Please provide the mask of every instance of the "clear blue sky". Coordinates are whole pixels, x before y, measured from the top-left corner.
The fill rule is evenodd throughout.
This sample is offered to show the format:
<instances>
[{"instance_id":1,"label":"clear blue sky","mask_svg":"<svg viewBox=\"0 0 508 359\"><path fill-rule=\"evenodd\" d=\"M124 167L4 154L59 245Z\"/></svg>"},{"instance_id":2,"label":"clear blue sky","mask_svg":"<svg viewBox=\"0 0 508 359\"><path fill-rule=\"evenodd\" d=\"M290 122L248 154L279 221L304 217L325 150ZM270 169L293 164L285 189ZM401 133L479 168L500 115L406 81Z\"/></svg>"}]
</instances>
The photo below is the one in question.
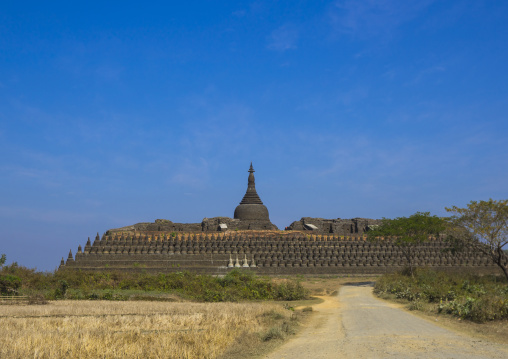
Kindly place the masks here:
<instances>
[{"instance_id":1,"label":"clear blue sky","mask_svg":"<svg viewBox=\"0 0 508 359\"><path fill-rule=\"evenodd\" d=\"M269 210L272 221L281 229L304 216L332 218L391 218L425 211L444 216L444 206L464 206L472 200L508 198L508 1L357 0L357 1L172 1L155 4L144 2L3 2L0 6L0 250L10 262L52 271L67 254L99 231L163 217L176 222L199 222L205 217L230 216L246 191L248 165L253 161L258 192Z\"/></svg>"}]
</instances>

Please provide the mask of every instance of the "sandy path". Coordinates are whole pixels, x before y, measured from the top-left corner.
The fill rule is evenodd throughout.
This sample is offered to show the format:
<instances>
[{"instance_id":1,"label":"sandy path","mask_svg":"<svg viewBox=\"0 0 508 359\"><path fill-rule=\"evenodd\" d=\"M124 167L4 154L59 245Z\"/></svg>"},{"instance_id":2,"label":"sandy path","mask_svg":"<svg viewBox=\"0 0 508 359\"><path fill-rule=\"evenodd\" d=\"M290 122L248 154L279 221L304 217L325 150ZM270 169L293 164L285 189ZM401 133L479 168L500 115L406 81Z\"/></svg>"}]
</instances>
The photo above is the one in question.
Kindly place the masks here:
<instances>
[{"instance_id":1,"label":"sandy path","mask_svg":"<svg viewBox=\"0 0 508 359\"><path fill-rule=\"evenodd\" d=\"M488 342L455 333L437 326L431 322L408 313L374 297L370 284L342 286L337 297L327 297L325 302L313 307L316 312L308 326L293 339L266 357L270 359L339 358L448 358L508 358L508 346Z\"/></svg>"}]
</instances>

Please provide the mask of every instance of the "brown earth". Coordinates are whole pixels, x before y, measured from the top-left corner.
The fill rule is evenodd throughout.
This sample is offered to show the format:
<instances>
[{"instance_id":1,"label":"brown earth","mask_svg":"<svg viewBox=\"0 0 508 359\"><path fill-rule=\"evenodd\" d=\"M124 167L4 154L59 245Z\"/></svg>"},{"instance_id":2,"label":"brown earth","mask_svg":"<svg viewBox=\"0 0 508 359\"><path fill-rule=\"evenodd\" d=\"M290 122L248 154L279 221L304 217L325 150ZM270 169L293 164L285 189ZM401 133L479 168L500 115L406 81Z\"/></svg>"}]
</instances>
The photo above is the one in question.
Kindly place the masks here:
<instances>
[{"instance_id":1,"label":"brown earth","mask_svg":"<svg viewBox=\"0 0 508 359\"><path fill-rule=\"evenodd\" d=\"M400 309L399 305L386 302L374 297L372 293L372 283L355 283L342 286L337 296L320 297L324 301L313 307L315 313L304 329L294 338L264 358L274 359L333 358L433 358L439 359L450 358L508 358L508 345L495 343L455 332L438 326L432 322Z\"/></svg>"}]
</instances>

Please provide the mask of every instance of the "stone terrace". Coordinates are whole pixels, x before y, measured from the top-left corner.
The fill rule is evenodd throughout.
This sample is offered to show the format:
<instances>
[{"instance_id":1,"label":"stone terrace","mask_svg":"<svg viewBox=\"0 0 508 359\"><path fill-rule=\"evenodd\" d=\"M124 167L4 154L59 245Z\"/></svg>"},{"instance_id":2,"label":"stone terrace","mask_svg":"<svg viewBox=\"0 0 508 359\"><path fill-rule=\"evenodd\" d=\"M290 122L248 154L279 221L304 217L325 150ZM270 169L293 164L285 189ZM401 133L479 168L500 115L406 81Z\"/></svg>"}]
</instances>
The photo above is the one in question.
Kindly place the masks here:
<instances>
[{"instance_id":1,"label":"stone terrace","mask_svg":"<svg viewBox=\"0 0 508 359\"><path fill-rule=\"evenodd\" d=\"M66 262L62 258L61 269L141 271L166 272L189 270L200 273L215 274L224 274L236 267L248 269L260 274L346 274L351 275L380 274L402 269L407 263L400 248L394 245L392 239L388 238L377 243L373 243L360 236L313 235L296 231L241 231L225 233L197 233L125 232L117 232L101 237L97 236L92 245L89 239L83 250L80 245L74 260L71 252ZM496 268L484 254L467 251L454 255L445 251L445 243L438 239L432 239L418 248L417 265L449 270L464 270L473 269L476 273L495 272Z\"/></svg>"}]
</instances>

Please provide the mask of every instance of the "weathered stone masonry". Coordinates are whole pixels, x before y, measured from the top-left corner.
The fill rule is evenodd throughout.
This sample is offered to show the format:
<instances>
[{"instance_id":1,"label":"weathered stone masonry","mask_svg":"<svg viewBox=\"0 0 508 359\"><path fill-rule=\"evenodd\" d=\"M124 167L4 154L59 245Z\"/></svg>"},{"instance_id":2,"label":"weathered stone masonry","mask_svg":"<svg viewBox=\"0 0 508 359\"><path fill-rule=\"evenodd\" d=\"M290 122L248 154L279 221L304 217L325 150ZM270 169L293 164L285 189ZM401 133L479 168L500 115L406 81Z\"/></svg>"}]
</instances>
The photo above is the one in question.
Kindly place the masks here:
<instances>
[{"instance_id":1,"label":"weathered stone masonry","mask_svg":"<svg viewBox=\"0 0 508 359\"><path fill-rule=\"evenodd\" d=\"M389 238L377 244L356 236L310 235L298 232L248 232L241 233L212 234L208 233L179 233L174 236L166 233L136 234L118 233L100 238L97 236L92 245L89 240L83 250L80 245L74 261L71 252L66 263L62 263L62 268L89 270L109 270L164 272L188 270L201 273L216 274L223 274L235 267L243 267L261 274L378 274L399 270L408 264L398 247ZM496 268L487 257L481 254L468 251L455 255L445 251L446 243L437 239L433 239L419 247L417 265L449 270L458 270L473 269L477 272L489 272Z\"/></svg>"}]
</instances>

